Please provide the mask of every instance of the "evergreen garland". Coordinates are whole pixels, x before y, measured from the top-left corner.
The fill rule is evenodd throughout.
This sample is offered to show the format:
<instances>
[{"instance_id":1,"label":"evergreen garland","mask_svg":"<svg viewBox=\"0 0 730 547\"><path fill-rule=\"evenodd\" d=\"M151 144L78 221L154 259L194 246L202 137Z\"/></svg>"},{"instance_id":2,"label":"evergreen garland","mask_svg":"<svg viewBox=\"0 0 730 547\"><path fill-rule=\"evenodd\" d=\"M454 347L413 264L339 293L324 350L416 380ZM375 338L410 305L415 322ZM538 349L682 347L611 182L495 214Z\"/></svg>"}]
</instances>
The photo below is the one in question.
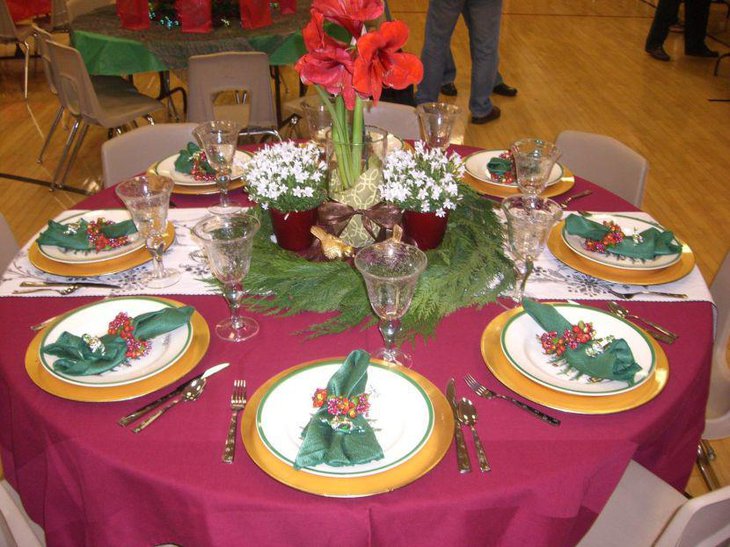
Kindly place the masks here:
<instances>
[{"instance_id":1,"label":"evergreen garland","mask_svg":"<svg viewBox=\"0 0 730 547\"><path fill-rule=\"evenodd\" d=\"M503 229L492 208L492 202L482 198L471 189L462 185L463 198L456 210L451 212L447 232L440 247L427 252L428 266L420 279L411 305L403 320L403 332L406 337L431 336L442 318L461 308L484 305L495 300L498 294L513 285L514 279L512 263L502 253ZM269 215L257 210L262 226L256 237L250 270L244 282L247 293L260 296L247 298L246 305L251 310L268 314L288 316L304 312L337 313L332 317L306 328L304 332L311 337L340 332L359 325L365 328L378 321L371 309L362 277L350 263L342 261L310 262L291 252L283 250L271 241L272 229Z\"/></svg>"}]
</instances>

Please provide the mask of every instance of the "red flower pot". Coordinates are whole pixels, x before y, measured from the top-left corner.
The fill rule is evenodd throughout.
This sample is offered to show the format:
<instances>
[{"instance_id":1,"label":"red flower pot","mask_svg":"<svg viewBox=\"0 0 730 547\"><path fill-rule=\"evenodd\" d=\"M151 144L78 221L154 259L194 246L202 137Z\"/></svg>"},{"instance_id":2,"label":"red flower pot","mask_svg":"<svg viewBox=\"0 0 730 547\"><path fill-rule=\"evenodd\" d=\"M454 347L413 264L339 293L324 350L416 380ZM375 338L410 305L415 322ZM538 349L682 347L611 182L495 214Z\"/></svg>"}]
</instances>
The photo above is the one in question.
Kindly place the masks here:
<instances>
[{"instance_id":1,"label":"red flower pot","mask_svg":"<svg viewBox=\"0 0 730 547\"><path fill-rule=\"evenodd\" d=\"M448 213L442 217L437 216L432 212L403 211L403 222L405 235L411 238L419 249L423 250L427 250L435 248L439 246L444 236L446 230L448 218Z\"/></svg>"},{"instance_id":2,"label":"red flower pot","mask_svg":"<svg viewBox=\"0 0 730 547\"><path fill-rule=\"evenodd\" d=\"M309 230L316 223L317 217L317 209L285 213L271 207L269 211L271 216L273 230L279 246L287 250L294 251L301 251L307 249L312 243L314 237Z\"/></svg>"}]
</instances>

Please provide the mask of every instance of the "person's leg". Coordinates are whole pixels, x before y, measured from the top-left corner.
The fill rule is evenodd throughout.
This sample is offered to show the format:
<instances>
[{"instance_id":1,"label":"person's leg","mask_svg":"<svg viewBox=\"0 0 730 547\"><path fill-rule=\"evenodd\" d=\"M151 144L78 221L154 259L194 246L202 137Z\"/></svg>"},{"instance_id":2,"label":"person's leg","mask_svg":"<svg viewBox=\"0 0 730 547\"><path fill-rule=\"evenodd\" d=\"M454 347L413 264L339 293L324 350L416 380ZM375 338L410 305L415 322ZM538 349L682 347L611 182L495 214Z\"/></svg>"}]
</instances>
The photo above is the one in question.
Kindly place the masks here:
<instances>
[{"instance_id":1,"label":"person's leg","mask_svg":"<svg viewBox=\"0 0 730 547\"><path fill-rule=\"evenodd\" d=\"M469 36L472 65L471 82L469 108L474 118L484 118L492 112L493 106L490 99L490 95L495 85L499 59L498 50L502 0L467 0L464 12L465 21L469 30Z\"/></svg>"},{"instance_id":2,"label":"person's leg","mask_svg":"<svg viewBox=\"0 0 730 547\"><path fill-rule=\"evenodd\" d=\"M452 34L462 8L464 0L430 0L426 20L424 44L421 55L421 60L424 66L424 76L418 87L416 95L416 104L437 101L443 77Z\"/></svg>"},{"instance_id":3,"label":"person's leg","mask_svg":"<svg viewBox=\"0 0 730 547\"><path fill-rule=\"evenodd\" d=\"M713 51L708 48L705 42L711 0L685 0L685 53L689 55L695 55L711 57L715 57L719 54Z\"/></svg>"},{"instance_id":4,"label":"person's leg","mask_svg":"<svg viewBox=\"0 0 730 547\"><path fill-rule=\"evenodd\" d=\"M447 53L444 71L442 79L442 84L453 84L455 81L457 69L456 68L455 61L450 47Z\"/></svg>"},{"instance_id":5,"label":"person's leg","mask_svg":"<svg viewBox=\"0 0 730 547\"><path fill-rule=\"evenodd\" d=\"M654 18L645 42L645 49L648 51L661 48L669 32L669 28L672 23L676 21L680 3L680 0L659 0L655 13Z\"/></svg>"}]
</instances>

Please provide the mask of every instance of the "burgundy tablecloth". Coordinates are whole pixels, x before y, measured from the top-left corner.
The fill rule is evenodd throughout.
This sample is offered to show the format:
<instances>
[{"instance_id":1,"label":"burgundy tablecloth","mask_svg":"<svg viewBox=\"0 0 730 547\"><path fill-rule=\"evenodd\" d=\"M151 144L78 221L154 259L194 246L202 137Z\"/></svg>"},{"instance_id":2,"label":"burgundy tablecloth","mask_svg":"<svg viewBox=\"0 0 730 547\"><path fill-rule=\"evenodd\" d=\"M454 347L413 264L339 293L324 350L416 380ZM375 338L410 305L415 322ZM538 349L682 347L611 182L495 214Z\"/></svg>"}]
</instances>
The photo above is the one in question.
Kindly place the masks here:
<instances>
[{"instance_id":1,"label":"burgundy tablecloth","mask_svg":"<svg viewBox=\"0 0 730 547\"><path fill-rule=\"evenodd\" d=\"M24 352L33 335L27 325L86 303L92 299L68 298L2 298L0 307L3 341L0 347L0 448L7 478L19 492L31 517L45 527L49 545L149 545L172 541L186 546L254 544L271 545L572 545L582 536L603 506L631 457L681 489L688 479L703 426L709 380L712 312L709 302L632 303L632 309L681 334L678 342L664 348L671 364L667 388L652 402L628 412L602 416L577 415L546 409L563 420L561 427L551 427L504 401L475 400L481 419L479 428L494 471L488 474L458 474L453 445L440 464L416 482L390 493L358 499L330 499L296 491L273 480L248 459L239 437L235 464L220 462L229 415L228 402L234 378L245 378L253 390L278 371L304 361L346 354L354 348L375 348L382 342L376 328L307 340L292 333L320 318L310 313L288 318L258 316L262 332L248 343L230 344L212 337L209 352L189 377L216 363L230 359L232 366L211 379L203 396L194 404L181 405L139 436L115 424L121 416L159 396L160 392L132 401L101 404L81 403L59 399L38 389L24 373ZM415 368L438 386L469 371L492 388L507 392L485 367L478 346L483 329L502 309L493 304L480 310L466 309L443 320L432 340L413 346ZM575 204L595 210L629 210L629 204L580 179L571 193L592 187L594 195ZM176 298L199 309L211 326L228 312L222 297L182 296ZM109 189L80 205L101 208L116 203ZM177 206L207 206L216 198L174 196ZM459 394L467 395L465 384L458 382ZM473 443L466 437L473 457Z\"/></svg>"}]
</instances>

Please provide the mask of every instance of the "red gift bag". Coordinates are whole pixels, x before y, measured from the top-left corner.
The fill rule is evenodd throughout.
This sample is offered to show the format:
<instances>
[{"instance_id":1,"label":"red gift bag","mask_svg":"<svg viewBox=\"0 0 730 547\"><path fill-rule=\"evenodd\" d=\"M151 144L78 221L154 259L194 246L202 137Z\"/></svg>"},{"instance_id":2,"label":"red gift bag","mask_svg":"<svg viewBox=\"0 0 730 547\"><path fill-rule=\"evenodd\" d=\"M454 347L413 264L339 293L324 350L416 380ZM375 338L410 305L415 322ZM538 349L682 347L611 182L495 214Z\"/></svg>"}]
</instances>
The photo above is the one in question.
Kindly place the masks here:
<instances>
[{"instance_id":1,"label":"red gift bag","mask_svg":"<svg viewBox=\"0 0 730 547\"><path fill-rule=\"evenodd\" d=\"M211 0L175 0L175 9L178 15L180 22L182 32L193 33L207 33L211 32L213 28L212 21L212 13Z\"/></svg>"},{"instance_id":2,"label":"red gift bag","mask_svg":"<svg viewBox=\"0 0 730 547\"><path fill-rule=\"evenodd\" d=\"M284 15L288 14L292 14L296 13L297 5L296 0L279 0L279 5L280 13Z\"/></svg>"},{"instance_id":3,"label":"red gift bag","mask_svg":"<svg viewBox=\"0 0 730 547\"><path fill-rule=\"evenodd\" d=\"M149 4L148 0L116 0L117 15L120 17L122 28L133 30L144 30L150 28L149 8Z\"/></svg>"},{"instance_id":4,"label":"red gift bag","mask_svg":"<svg viewBox=\"0 0 730 547\"><path fill-rule=\"evenodd\" d=\"M268 26L273 23L270 8L270 0L239 0L241 24L244 29L253 29Z\"/></svg>"}]
</instances>

